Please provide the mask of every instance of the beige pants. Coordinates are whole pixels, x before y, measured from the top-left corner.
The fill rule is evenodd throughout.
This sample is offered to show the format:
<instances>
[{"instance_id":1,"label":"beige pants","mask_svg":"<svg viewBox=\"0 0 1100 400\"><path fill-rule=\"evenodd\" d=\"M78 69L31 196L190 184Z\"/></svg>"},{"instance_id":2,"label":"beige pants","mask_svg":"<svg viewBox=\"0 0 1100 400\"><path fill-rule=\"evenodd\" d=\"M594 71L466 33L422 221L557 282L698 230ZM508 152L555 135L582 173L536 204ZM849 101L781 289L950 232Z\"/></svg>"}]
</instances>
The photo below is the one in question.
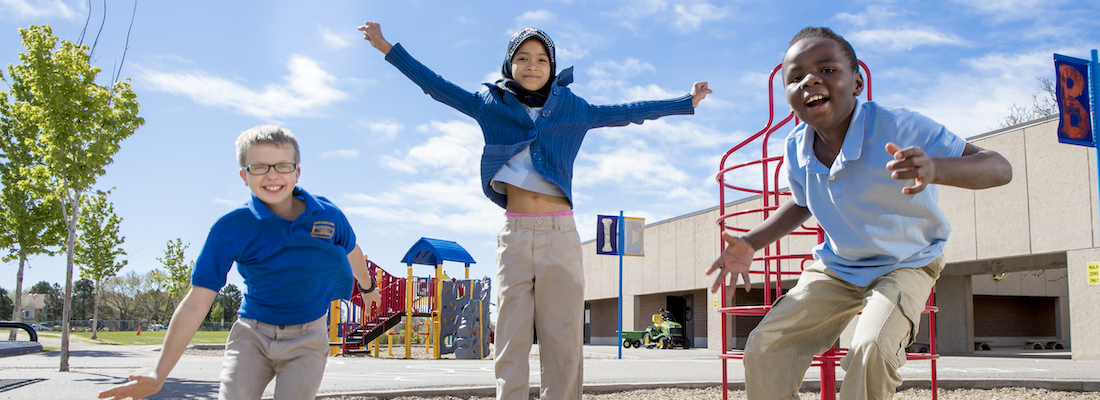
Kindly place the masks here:
<instances>
[{"instance_id":1,"label":"beige pants","mask_svg":"<svg viewBox=\"0 0 1100 400\"><path fill-rule=\"evenodd\" d=\"M824 352L836 341L851 319L861 312L848 353L839 363L846 372L840 393L840 399L891 399L902 380L897 371L906 361L905 348L914 342L919 325L920 317L932 288L944 265L944 258L940 257L925 267L899 269L875 280L868 287L859 287L844 281L818 261L803 271L796 286L779 298L761 323L750 333L744 356L747 397L754 400L797 399L802 380L815 355Z\"/></svg>"},{"instance_id":2,"label":"beige pants","mask_svg":"<svg viewBox=\"0 0 1100 400\"><path fill-rule=\"evenodd\" d=\"M541 400L576 400L581 398L582 388L584 282L579 238L572 215L548 217L509 217L498 237L497 261L498 317L495 334L495 368L497 383L497 400L527 400L529 396L529 357L535 328L538 336L541 371Z\"/></svg>"},{"instance_id":3,"label":"beige pants","mask_svg":"<svg viewBox=\"0 0 1100 400\"><path fill-rule=\"evenodd\" d=\"M221 376L219 400L256 400L261 398L266 387L272 378L276 379L274 399L280 400L313 399L316 395L323 376L329 350L326 318L322 317L309 323L286 326L271 325L251 319L241 318L235 322L228 337Z\"/></svg>"}]
</instances>

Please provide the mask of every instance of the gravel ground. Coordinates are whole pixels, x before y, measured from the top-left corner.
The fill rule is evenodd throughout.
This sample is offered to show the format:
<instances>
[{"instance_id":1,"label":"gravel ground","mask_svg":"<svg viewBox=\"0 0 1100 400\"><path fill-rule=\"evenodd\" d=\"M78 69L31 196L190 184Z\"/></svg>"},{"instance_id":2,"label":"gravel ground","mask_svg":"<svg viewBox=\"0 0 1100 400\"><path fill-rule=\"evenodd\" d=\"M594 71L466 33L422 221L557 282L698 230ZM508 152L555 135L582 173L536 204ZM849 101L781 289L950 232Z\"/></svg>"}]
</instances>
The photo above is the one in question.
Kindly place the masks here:
<instances>
[{"instance_id":1,"label":"gravel ground","mask_svg":"<svg viewBox=\"0 0 1100 400\"><path fill-rule=\"evenodd\" d=\"M940 390L938 398L946 400L1100 400L1100 392L1070 392L1023 388L1000 388L991 390L969 389ZM676 388L643 389L611 393L585 393L582 400L677 400L684 399L698 400L721 399L719 387L702 389ZM332 400L493 400L493 397L479 396L436 396L422 397L412 396L390 397L358 396L343 396L341 397L325 397ZM897 392L895 400L925 400L931 398L931 391L927 389L909 389ZM193 356L221 357L224 350L208 350L188 349L185 354ZM747 400L744 391L733 390L729 392L728 400ZM95 347L97 343L81 340L75 340L70 344L75 348ZM818 391L807 391L802 393L802 398L807 400L820 398ZM414 348L413 358L431 358L422 348ZM404 350L395 346L393 358L403 358ZM379 358L388 358L384 347ZM60 347L59 336L57 342L53 347ZM45 346L51 345L43 342Z\"/></svg>"},{"instance_id":2,"label":"gravel ground","mask_svg":"<svg viewBox=\"0 0 1100 400\"><path fill-rule=\"evenodd\" d=\"M1065 400L1100 399L1100 393L1092 392L1072 392L1052 391L1044 389L1003 388L990 390L963 389L953 390L940 390L938 398L946 400L1025 400ZM704 389L683 389L669 388L637 390L613 393L584 393L583 400L670 400L687 399L696 400L721 399L720 387ZM493 397L469 396L417 397L389 397L385 398L375 397L345 396L332 399L339 400L491 400ZM931 391L927 389L910 389L896 393L895 400L923 400L931 398ZM744 391L730 391L728 398L732 400L747 400ZM807 400L819 398L818 392L803 392L802 397Z\"/></svg>"}]
</instances>

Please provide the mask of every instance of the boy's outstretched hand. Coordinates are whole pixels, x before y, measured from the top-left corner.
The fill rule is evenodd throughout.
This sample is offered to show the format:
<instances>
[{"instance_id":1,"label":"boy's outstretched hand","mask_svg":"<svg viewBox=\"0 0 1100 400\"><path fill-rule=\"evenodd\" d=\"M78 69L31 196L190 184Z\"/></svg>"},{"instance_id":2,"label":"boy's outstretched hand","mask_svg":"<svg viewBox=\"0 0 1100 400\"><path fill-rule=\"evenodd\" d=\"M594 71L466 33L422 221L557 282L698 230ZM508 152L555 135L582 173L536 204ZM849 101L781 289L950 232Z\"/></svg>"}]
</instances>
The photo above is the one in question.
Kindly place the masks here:
<instances>
[{"instance_id":1,"label":"boy's outstretched hand","mask_svg":"<svg viewBox=\"0 0 1100 400\"><path fill-rule=\"evenodd\" d=\"M903 193L913 195L921 192L934 180L935 172L933 160L921 148L913 146L903 149L893 143L888 143L885 147L886 151L894 156L894 160L887 162L886 169L892 171L892 178L896 180L914 180L914 185L903 188Z\"/></svg>"},{"instance_id":2,"label":"boy's outstretched hand","mask_svg":"<svg viewBox=\"0 0 1100 400\"><path fill-rule=\"evenodd\" d=\"M708 275L715 271L719 272L713 285L710 292L717 292L721 286L725 284L725 279L727 274L733 274L733 279L731 284L736 285L739 276L741 277L746 292L750 291L749 271L755 250L749 242L742 238L732 236L728 234L723 234L723 240L728 244L726 248L720 256L705 273Z\"/></svg>"},{"instance_id":3,"label":"boy's outstretched hand","mask_svg":"<svg viewBox=\"0 0 1100 400\"><path fill-rule=\"evenodd\" d=\"M694 83L691 92L693 108L696 108L700 102L702 100L709 94L713 92L708 87L708 83L704 81Z\"/></svg>"},{"instance_id":4,"label":"boy's outstretched hand","mask_svg":"<svg viewBox=\"0 0 1100 400\"><path fill-rule=\"evenodd\" d=\"M157 378L152 376L136 375L129 375L130 381L123 385L103 391L98 394L98 398L102 399L119 400L129 398L137 400L154 394L160 391L164 383Z\"/></svg>"},{"instance_id":5,"label":"boy's outstretched hand","mask_svg":"<svg viewBox=\"0 0 1100 400\"><path fill-rule=\"evenodd\" d=\"M375 22L367 21L356 29L363 32L364 39L371 43L373 47L374 47L384 54L388 54L392 46L382 35L380 24Z\"/></svg>"}]
</instances>

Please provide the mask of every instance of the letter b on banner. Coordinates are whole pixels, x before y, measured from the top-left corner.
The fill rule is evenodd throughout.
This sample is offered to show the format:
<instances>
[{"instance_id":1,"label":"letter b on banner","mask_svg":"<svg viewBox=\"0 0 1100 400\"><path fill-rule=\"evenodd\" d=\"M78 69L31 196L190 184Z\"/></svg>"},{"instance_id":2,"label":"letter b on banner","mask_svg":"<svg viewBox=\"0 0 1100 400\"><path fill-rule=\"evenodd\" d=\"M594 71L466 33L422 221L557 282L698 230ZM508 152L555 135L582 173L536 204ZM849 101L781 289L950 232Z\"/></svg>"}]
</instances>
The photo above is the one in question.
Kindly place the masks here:
<instances>
[{"instance_id":1,"label":"letter b on banner","mask_svg":"<svg viewBox=\"0 0 1100 400\"><path fill-rule=\"evenodd\" d=\"M1091 129L1088 87L1089 81L1085 78L1088 74L1088 61L1056 54L1054 56L1057 78L1056 96L1060 113L1060 117L1057 134L1060 142L1088 146L1093 146L1093 135Z\"/></svg>"}]
</instances>

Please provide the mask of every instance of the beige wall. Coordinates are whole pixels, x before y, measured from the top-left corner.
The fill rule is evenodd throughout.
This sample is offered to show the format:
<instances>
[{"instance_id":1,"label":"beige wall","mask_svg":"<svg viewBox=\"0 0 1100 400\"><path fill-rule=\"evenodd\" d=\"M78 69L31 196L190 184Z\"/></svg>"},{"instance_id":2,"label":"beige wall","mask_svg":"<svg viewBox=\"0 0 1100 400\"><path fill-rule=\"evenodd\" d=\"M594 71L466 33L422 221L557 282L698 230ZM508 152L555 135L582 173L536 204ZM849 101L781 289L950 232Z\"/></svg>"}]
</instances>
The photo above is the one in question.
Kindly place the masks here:
<instances>
[{"instance_id":1,"label":"beige wall","mask_svg":"<svg viewBox=\"0 0 1100 400\"><path fill-rule=\"evenodd\" d=\"M1067 268L1061 264L1017 265L1029 255L1080 253L1100 246L1100 216L1097 197L1096 154L1092 148L1058 143L1055 134L1057 120L1052 118L978 136L970 141L978 146L997 151L1013 165L1013 182L1003 186L979 191L940 186L940 204L953 227L945 255L950 269L953 264L994 264L1010 258L1016 261L1016 271ZM711 350L720 348L722 319L714 306L714 297L708 290L714 278L703 274L719 252L718 209L712 208L669 220L649 223L645 231L645 258L627 257L624 268L624 294L626 298L625 326L639 326L638 315L648 316L647 311L638 309L637 296L705 289L707 341ZM994 282L988 275L974 277L973 293L1030 296L1057 296L1063 299L1060 314L1062 340L1069 340L1071 324L1084 317L1074 293L1089 294L1091 289L1072 288L1074 269L1072 262L1067 272L1049 271L1044 273L1010 272L1004 280ZM596 256L594 242L583 243L586 280L586 301L617 297L618 258L611 256ZM807 252L817 242L813 236L786 237L779 242L787 252ZM751 228L762 222L762 214L756 213L726 219L729 226ZM762 207L760 196L727 206L726 213ZM1082 340L1100 344L1100 327L1095 325ZM1078 346L1074 346L1075 358L1082 339L1082 330L1075 326L1072 331ZM950 320L968 322L966 311ZM1057 274L1069 275L1069 288L1065 279L1054 279ZM798 263L788 263L784 269L797 270ZM752 281L757 284L763 279L760 275L752 275ZM966 308L968 303L960 300L959 309ZM1100 347L1093 357L1100 360ZM1100 252L1093 259L1100 261Z\"/></svg>"}]
</instances>

